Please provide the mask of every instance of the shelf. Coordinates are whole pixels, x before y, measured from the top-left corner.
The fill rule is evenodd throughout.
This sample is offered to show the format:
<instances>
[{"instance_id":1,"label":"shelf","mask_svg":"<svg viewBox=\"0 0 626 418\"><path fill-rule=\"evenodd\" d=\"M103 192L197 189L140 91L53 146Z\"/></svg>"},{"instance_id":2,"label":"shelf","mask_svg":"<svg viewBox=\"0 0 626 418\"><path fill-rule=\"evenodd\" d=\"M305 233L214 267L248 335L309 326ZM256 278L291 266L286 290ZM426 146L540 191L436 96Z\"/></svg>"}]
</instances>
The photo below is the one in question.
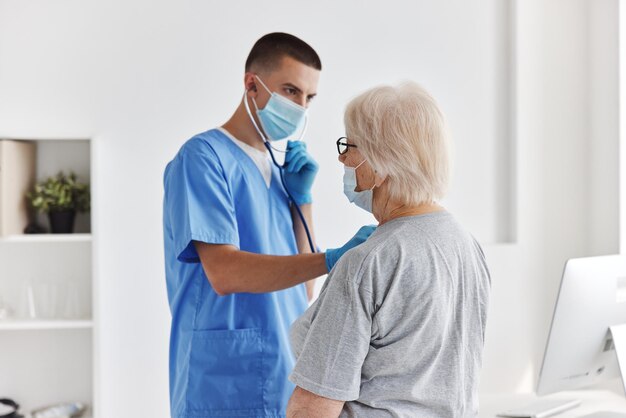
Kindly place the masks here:
<instances>
[{"instance_id":1,"label":"shelf","mask_svg":"<svg viewBox=\"0 0 626 418\"><path fill-rule=\"evenodd\" d=\"M36 150L34 161L26 164L15 158L11 160L16 170L2 169L2 185L0 216L0 316L0 392L6 389L22 406L22 414L29 417L28 411L60 401L80 401L89 406L83 418L92 418L94 413L92 409L97 394L95 385L97 361L93 351L97 344L95 332L99 327L90 312L94 311L94 301L99 300L93 278L95 271L94 248L98 235L92 233L93 213L77 213L73 234L23 234L24 227L31 222L51 230L49 219L42 212L35 215L25 207L24 196L36 180L41 181L62 171L75 173L81 182L89 183L93 194L97 188L91 178L93 161L92 142L89 138L59 138L52 133L44 138L25 137ZM15 189L20 176L12 174L27 166L32 171L24 188ZM37 313L36 318L29 318L28 313ZM16 211L21 217L12 216Z\"/></svg>"},{"instance_id":2,"label":"shelf","mask_svg":"<svg viewBox=\"0 0 626 418\"><path fill-rule=\"evenodd\" d=\"M13 243L50 243L73 242L91 242L92 238L91 233L55 234L47 233L45 234L32 234L12 235L0 238L0 242Z\"/></svg>"},{"instance_id":3,"label":"shelf","mask_svg":"<svg viewBox=\"0 0 626 418\"><path fill-rule=\"evenodd\" d=\"M0 321L0 331L5 330L45 330L68 329L89 329L93 328L93 320L7 320L5 321Z\"/></svg>"}]
</instances>

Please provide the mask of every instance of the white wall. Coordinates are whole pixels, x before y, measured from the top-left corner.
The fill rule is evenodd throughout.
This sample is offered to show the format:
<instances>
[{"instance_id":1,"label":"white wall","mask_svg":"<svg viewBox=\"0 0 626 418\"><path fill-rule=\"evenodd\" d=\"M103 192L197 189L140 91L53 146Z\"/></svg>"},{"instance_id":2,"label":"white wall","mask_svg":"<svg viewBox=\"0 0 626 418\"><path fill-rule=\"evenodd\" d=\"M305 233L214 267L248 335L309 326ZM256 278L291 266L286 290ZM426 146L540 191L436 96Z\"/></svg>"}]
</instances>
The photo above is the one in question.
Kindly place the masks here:
<instances>
[{"instance_id":1,"label":"white wall","mask_svg":"<svg viewBox=\"0 0 626 418\"><path fill-rule=\"evenodd\" d=\"M617 43L617 1L595 1L517 2L516 59L517 92L516 105L518 216L518 243L510 248L490 245L487 249L494 280L483 380L483 390L531 390L536 381L564 262L571 257L613 253L618 251L618 196Z\"/></svg>"},{"instance_id":2,"label":"white wall","mask_svg":"<svg viewBox=\"0 0 626 418\"><path fill-rule=\"evenodd\" d=\"M569 257L617 251L617 69L617 0L526 0L515 3L490 0L428 2L316 2L296 5L286 0L263 4L198 1L170 1L0 0L0 137L94 137L94 263L97 273L96 329L97 406L100 417L167 416L167 362L169 314L165 294L161 237L161 177L164 166L187 137L225 121L240 100L243 62L252 43L261 34L276 30L289 31L309 41L321 54L324 68L308 137L311 150L323 167L316 185L316 224L321 247L338 244L371 218L346 204L341 192L341 170L334 153L334 140L343 134L342 111L349 97L374 84L414 78L433 93L448 116L456 146L456 172L447 205L485 244L494 283L482 391L530 390L535 379L563 263ZM509 33L514 56L508 56Z\"/></svg>"}]
</instances>

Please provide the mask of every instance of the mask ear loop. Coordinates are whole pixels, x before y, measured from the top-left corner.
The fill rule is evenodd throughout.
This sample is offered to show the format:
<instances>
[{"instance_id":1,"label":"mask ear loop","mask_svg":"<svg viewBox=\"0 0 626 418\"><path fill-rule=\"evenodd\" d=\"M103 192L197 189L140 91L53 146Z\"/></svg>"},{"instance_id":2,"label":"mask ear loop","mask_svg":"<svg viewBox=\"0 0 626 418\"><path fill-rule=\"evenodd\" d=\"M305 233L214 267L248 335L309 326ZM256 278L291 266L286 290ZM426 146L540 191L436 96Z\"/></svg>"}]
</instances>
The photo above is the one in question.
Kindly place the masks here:
<instances>
[{"instance_id":1,"label":"mask ear loop","mask_svg":"<svg viewBox=\"0 0 626 418\"><path fill-rule=\"evenodd\" d=\"M274 148L271 144L271 142L264 136L262 136L264 143L266 147L270 147L275 151L285 153L287 152L279 149ZM254 76L271 96L274 94L265 84L260 78L259 76L255 74ZM250 111L248 110L249 115L255 126L256 129L257 127L257 132L261 133L253 117L250 115ZM258 107L253 97L252 99L255 109L255 110L258 114L259 110ZM247 104L247 99L246 101L246 106Z\"/></svg>"},{"instance_id":2,"label":"mask ear loop","mask_svg":"<svg viewBox=\"0 0 626 418\"><path fill-rule=\"evenodd\" d=\"M374 168L374 183L371 189L369 189L373 191L376 187L378 187L376 183L376 176L377 172Z\"/></svg>"},{"instance_id":3,"label":"mask ear loop","mask_svg":"<svg viewBox=\"0 0 626 418\"><path fill-rule=\"evenodd\" d=\"M366 159L364 159L364 160L355 167L354 168L356 174L356 169L358 168L366 162ZM377 187L376 183L376 179L374 177L374 183L372 187L368 190L372 191ZM373 171L376 173L376 170Z\"/></svg>"},{"instance_id":4,"label":"mask ear loop","mask_svg":"<svg viewBox=\"0 0 626 418\"><path fill-rule=\"evenodd\" d=\"M271 95L273 94L261 79L255 73L255 78L259 81L269 94Z\"/></svg>"},{"instance_id":5,"label":"mask ear loop","mask_svg":"<svg viewBox=\"0 0 626 418\"><path fill-rule=\"evenodd\" d=\"M269 141L267 139L258 126L250 110L246 95L247 95L248 90L246 89L243 96L243 100L246 111L257 132L265 144ZM255 103L254 102L256 108L256 101Z\"/></svg>"},{"instance_id":6,"label":"mask ear loop","mask_svg":"<svg viewBox=\"0 0 626 418\"><path fill-rule=\"evenodd\" d=\"M261 137L266 147L271 152L270 148L275 151L283 153L286 153L286 151L274 148L271 143L266 136L262 133L250 111L246 96L247 90L244 94L244 103L248 114L256 130ZM273 94L265 84L256 73L254 76L271 96ZM258 112L259 110L255 100L254 101L254 97L252 100L255 107L255 111ZM277 164L272 153L272 158L277 166Z\"/></svg>"},{"instance_id":7,"label":"mask ear loop","mask_svg":"<svg viewBox=\"0 0 626 418\"><path fill-rule=\"evenodd\" d=\"M268 150L273 150L277 152L286 153L286 151L278 149L272 146L271 143L265 136L259 127L251 113L247 99L246 94L248 90L245 91L243 98L243 102L249 117L255 129L261 138L265 145ZM258 108L254 99L252 99L256 109L258 112ZM273 154L272 155L272 159L274 159Z\"/></svg>"}]
</instances>

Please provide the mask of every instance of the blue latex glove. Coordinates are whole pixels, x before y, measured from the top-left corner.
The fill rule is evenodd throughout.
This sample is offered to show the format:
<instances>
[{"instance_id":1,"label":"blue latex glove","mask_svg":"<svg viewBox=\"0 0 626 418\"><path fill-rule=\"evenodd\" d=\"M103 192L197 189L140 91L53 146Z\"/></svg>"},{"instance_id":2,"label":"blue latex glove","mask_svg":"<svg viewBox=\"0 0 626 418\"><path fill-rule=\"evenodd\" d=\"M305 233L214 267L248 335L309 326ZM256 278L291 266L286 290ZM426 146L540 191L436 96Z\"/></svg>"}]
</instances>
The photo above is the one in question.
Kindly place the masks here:
<instances>
[{"instance_id":1,"label":"blue latex glove","mask_svg":"<svg viewBox=\"0 0 626 418\"><path fill-rule=\"evenodd\" d=\"M355 247L366 241L376 228L376 225L367 225L360 228L356 234L343 246L339 248L335 249L328 249L325 254L325 259L327 268L329 272L343 254L350 249Z\"/></svg>"},{"instance_id":2,"label":"blue latex glove","mask_svg":"<svg viewBox=\"0 0 626 418\"><path fill-rule=\"evenodd\" d=\"M307 151L305 142L300 141L288 141L284 165L284 179L288 190L291 194L298 205L312 203L311 188L314 180L319 168L318 164Z\"/></svg>"}]
</instances>

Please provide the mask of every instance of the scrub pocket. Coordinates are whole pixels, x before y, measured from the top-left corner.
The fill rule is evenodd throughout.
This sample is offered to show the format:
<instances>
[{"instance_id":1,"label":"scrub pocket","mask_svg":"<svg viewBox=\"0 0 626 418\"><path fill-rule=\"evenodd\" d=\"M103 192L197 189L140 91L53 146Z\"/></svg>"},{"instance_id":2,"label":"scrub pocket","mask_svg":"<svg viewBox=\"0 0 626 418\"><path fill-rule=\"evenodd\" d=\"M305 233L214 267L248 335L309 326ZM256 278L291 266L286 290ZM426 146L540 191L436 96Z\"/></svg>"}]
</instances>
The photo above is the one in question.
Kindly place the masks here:
<instances>
[{"instance_id":1,"label":"scrub pocket","mask_svg":"<svg viewBox=\"0 0 626 418\"><path fill-rule=\"evenodd\" d=\"M190 356L187 407L187 412L199 415L250 416L263 409L263 388L265 377L263 373L263 338L262 330L258 328L247 329L207 331L194 331Z\"/></svg>"}]
</instances>

